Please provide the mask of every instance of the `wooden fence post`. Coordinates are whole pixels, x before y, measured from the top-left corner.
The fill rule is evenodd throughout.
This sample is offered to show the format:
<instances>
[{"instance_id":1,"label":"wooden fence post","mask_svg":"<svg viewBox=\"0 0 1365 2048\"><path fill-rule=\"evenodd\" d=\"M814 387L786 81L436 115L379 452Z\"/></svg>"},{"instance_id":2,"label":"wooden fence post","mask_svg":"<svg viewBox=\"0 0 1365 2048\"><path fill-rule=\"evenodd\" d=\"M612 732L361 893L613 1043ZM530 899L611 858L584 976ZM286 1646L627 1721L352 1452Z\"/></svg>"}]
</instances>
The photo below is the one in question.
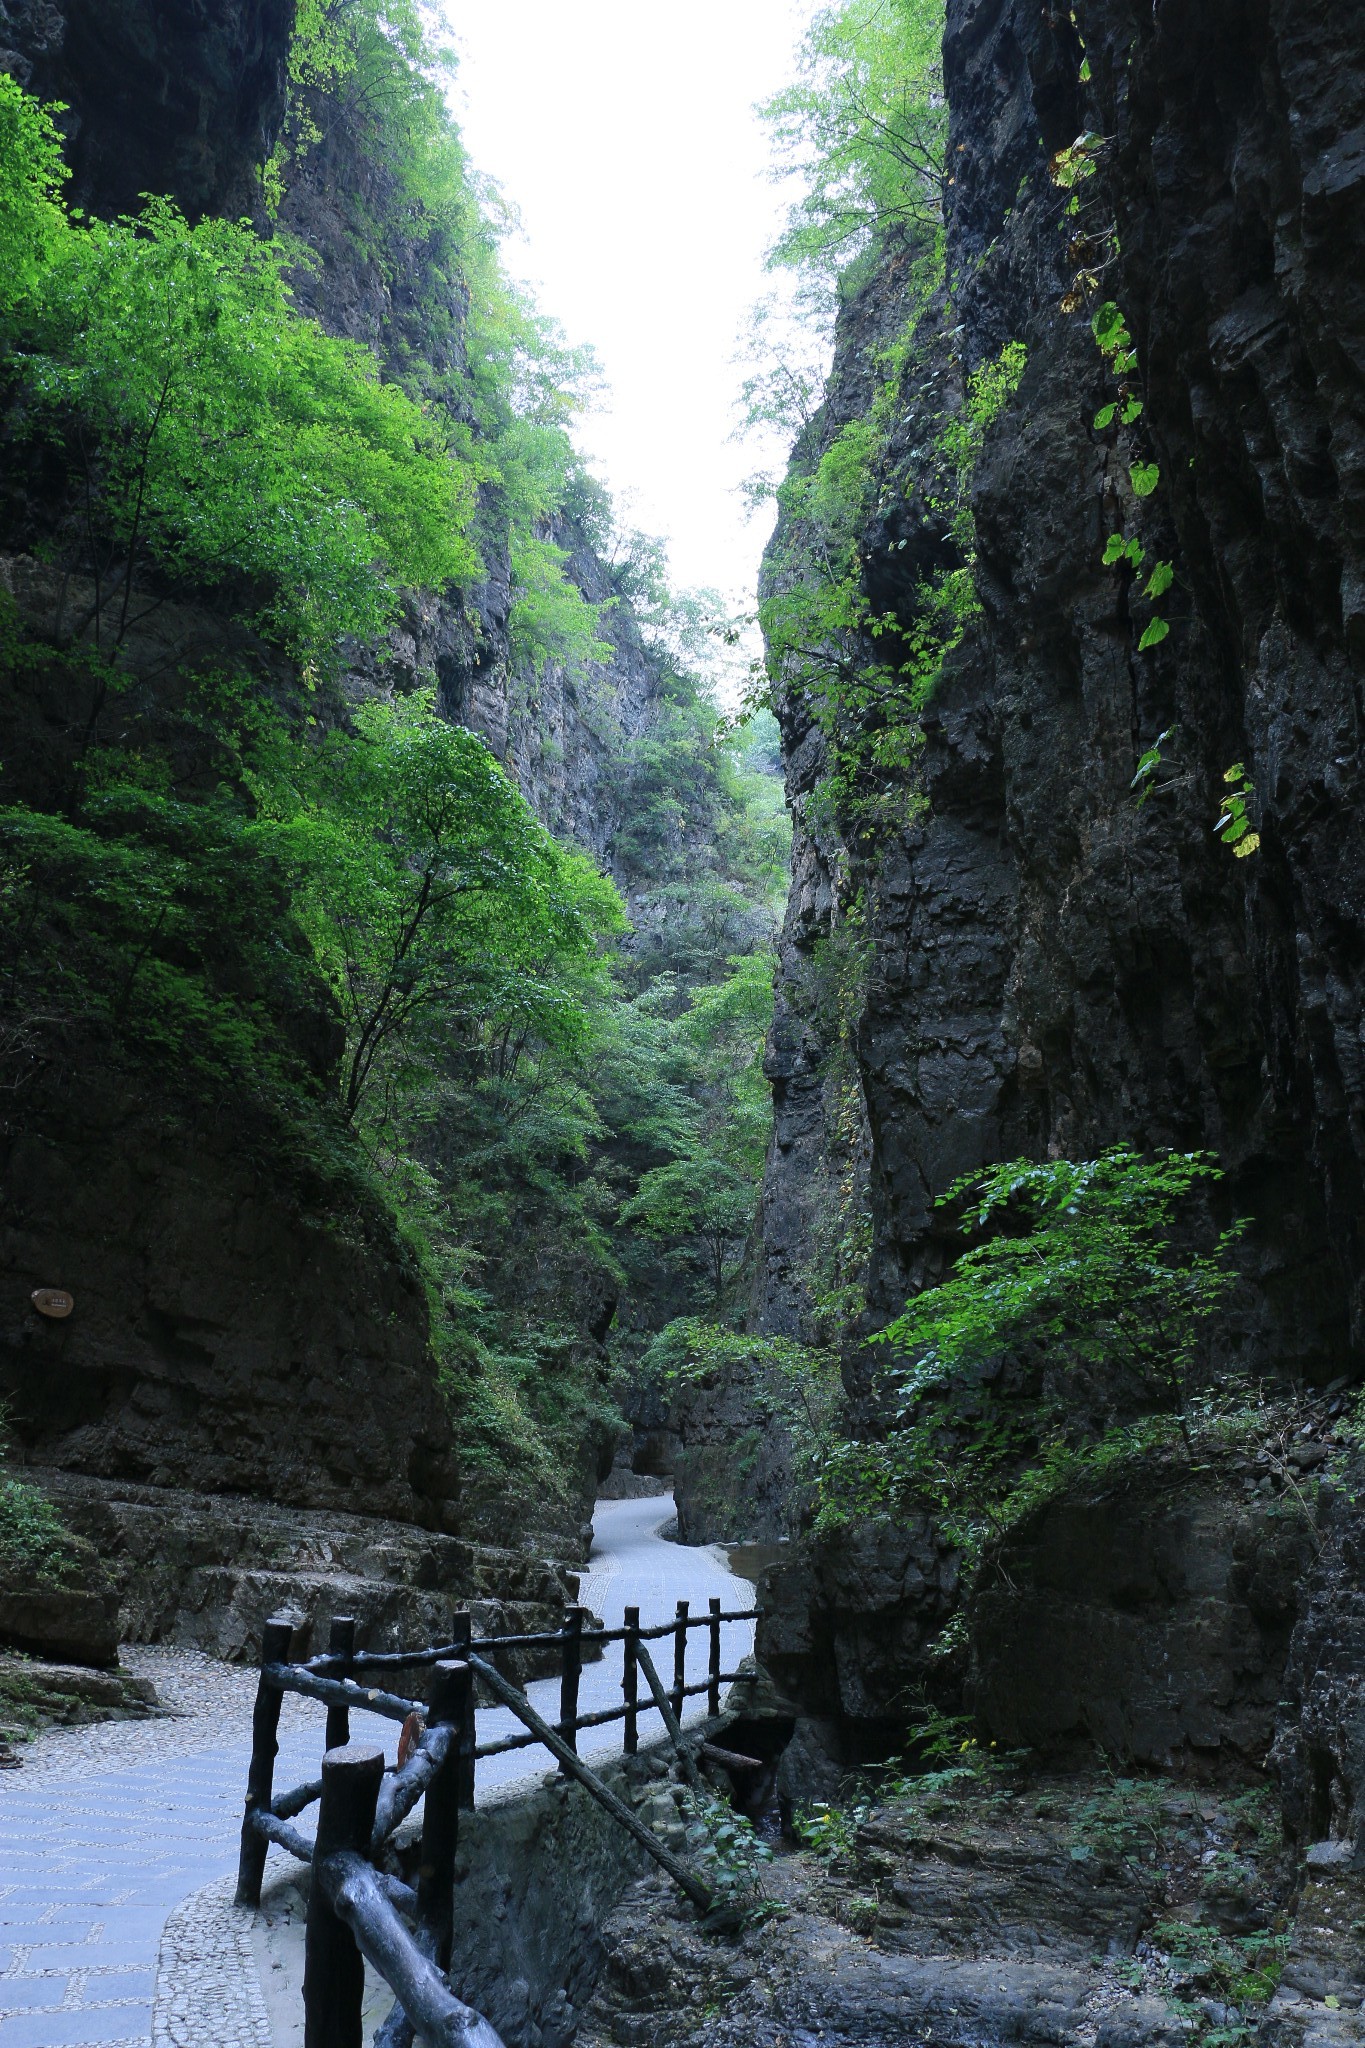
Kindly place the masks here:
<instances>
[{"instance_id":1,"label":"wooden fence post","mask_svg":"<svg viewBox=\"0 0 1365 2048\"><path fill-rule=\"evenodd\" d=\"M265 1837L257 1832L253 1820L257 1812L271 1808L274 1765L278 1747L277 1732L283 1697L282 1690L261 1676L253 1716L253 1735L242 1828L236 1903L258 1908L268 1848ZM277 1615L264 1623L261 1655L262 1675L269 1664L288 1661L293 1633L293 1623Z\"/></svg>"},{"instance_id":2,"label":"wooden fence post","mask_svg":"<svg viewBox=\"0 0 1365 2048\"><path fill-rule=\"evenodd\" d=\"M720 1710L721 1633L721 1601L718 1595L709 1598L708 1714L712 1717L718 1717Z\"/></svg>"},{"instance_id":3,"label":"wooden fence post","mask_svg":"<svg viewBox=\"0 0 1365 2048\"><path fill-rule=\"evenodd\" d=\"M679 1600L676 1605L676 1620L672 1703L675 1716L681 1721L684 1705L684 1691L686 1680L686 1662L689 1604L687 1600Z\"/></svg>"},{"instance_id":4,"label":"wooden fence post","mask_svg":"<svg viewBox=\"0 0 1365 2048\"><path fill-rule=\"evenodd\" d=\"M456 1743L456 1771L457 1805L459 1810L472 1811L475 1805L476 1739L476 1712L473 1682L461 1694L461 1706ZM452 1620L451 1636L455 1651L455 1661L463 1661L472 1641L472 1620L467 1608L455 1610Z\"/></svg>"},{"instance_id":5,"label":"wooden fence post","mask_svg":"<svg viewBox=\"0 0 1365 2048\"><path fill-rule=\"evenodd\" d=\"M563 1632L564 1636L559 1725L561 1737L571 1750L577 1752L577 1732L575 1726L578 1710L582 1655L583 1607L571 1604L564 1609ZM561 1763L561 1774L568 1775L566 1767Z\"/></svg>"},{"instance_id":6,"label":"wooden fence post","mask_svg":"<svg viewBox=\"0 0 1365 2048\"><path fill-rule=\"evenodd\" d=\"M449 1969L452 1938L454 1867L458 1838L460 1795L458 1737L455 1744L426 1790L417 1892L420 1917L433 1936L432 1958L443 1972ZM446 1661L435 1664L430 1691L428 1726L449 1725L461 1730L468 1718L468 1704L472 1696L472 1673L467 1661Z\"/></svg>"},{"instance_id":7,"label":"wooden fence post","mask_svg":"<svg viewBox=\"0 0 1365 2048\"><path fill-rule=\"evenodd\" d=\"M353 1744L328 1751L322 1762L322 1790L306 1925L304 1989L305 2048L362 2048L363 1960L352 1933L335 1912L321 1878L321 1866L330 1854L350 1849L367 1858L384 1767L384 1751L365 1744Z\"/></svg>"},{"instance_id":8,"label":"wooden fence post","mask_svg":"<svg viewBox=\"0 0 1365 2048\"><path fill-rule=\"evenodd\" d=\"M637 1655L640 1624L640 1611L638 1606L627 1606L624 1611L625 1637L623 1645L623 1673L622 1686L626 1712L624 1723L623 1748L626 1755L635 1755L638 1749L638 1668Z\"/></svg>"},{"instance_id":9,"label":"wooden fence post","mask_svg":"<svg viewBox=\"0 0 1365 2048\"><path fill-rule=\"evenodd\" d=\"M344 1656L347 1660L344 1667L331 1673L334 1677L347 1678L352 1675L351 1659L355 1651L356 1623L354 1617L334 1617L331 1622L328 1645L329 1654ZM349 1706L344 1703L334 1703L327 1707L325 1747L329 1750L347 1745L350 1740Z\"/></svg>"}]
</instances>

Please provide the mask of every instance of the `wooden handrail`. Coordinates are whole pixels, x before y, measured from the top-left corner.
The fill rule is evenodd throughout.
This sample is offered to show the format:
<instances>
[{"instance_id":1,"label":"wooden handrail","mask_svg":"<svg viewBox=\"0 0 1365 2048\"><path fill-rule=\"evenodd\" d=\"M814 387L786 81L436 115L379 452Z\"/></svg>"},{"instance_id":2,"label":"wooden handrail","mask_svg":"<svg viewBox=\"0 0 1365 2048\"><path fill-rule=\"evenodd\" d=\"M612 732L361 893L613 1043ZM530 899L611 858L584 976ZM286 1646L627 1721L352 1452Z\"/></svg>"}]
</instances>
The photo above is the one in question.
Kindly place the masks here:
<instances>
[{"instance_id":1,"label":"wooden handrail","mask_svg":"<svg viewBox=\"0 0 1365 2048\"><path fill-rule=\"evenodd\" d=\"M351 1744L328 1752L323 1761L323 1787L305 1940L305 2040L312 2045L359 2038L364 1956L389 1983L408 2023L434 2048L505 2048L489 2021L454 1995L441 1973L438 1931L424 1910L420 1885L417 1893L377 1871L364 1852L373 1839L384 1752ZM466 1668L446 1664L432 1703L433 1714L448 1716ZM415 1939L399 1918L399 1908L418 1916L425 1939Z\"/></svg>"},{"instance_id":2,"label":"wooden handrail","mask_svg":"<svg viewBox=\"0 0 1365 2048\"><path fill-rule=\"evenodd\" d=\"M644 1848L703 1913L712 1905L712 1891L576 1753L581 1730L624 1720L626 1754L636 1752L640 1711L659 1711L685 1775L694 1786L701 1781L680 1725L684 1701L705 1694L714 1716L721 1684L745 1674L719 1671L721 1622L756 1619L756 1610L723 1611L713 1596L706 1615L693 1617L682 1600L672 1622L641 1628L638 1608L628 1608L621 1630L587 1630L583 1609L571 1606L559 1631L474 1641L468 1613L457 1609L452 1620L452 1658L439 1647L367 1654L356 1650L353 1618L334 1618L326 1654L303 1663L289 1662L293 1624L277 1615L264 1627L236 1897L239 1903L258 1906L268 1847L277 1846L312 1866L304 1987L306 2048L358 2041L363 1952L389 1981L398 2001L376 2040L376 2048L411 2048L417 2032L433 2048L503 2048L490 2024L454 1996L441 1973L449 1968L459 1811L473 1807L475 1759L539 1744ZM281 1707L286 1691L314 1698L326 1707L328 1743L321 1778L276 1795L272 1786ZM557 1646L561 1653L558 1727L547 1721L480 1650ZM622 1705L583 1714L578 1711L583 1646L617 1641L624 1643ZM349 1742L351 1713L357 1708L416 1728L415 1754L400 1743L401 1765L386 1772L383 1751ZM425 1810L415 1890L374 1864L395 1830L423 1797ZM476 1743L473 1675L523 1723L524 1731L487 1744ZM425 1711L417 1700L363 1682L367 1672L432 1669L431 1699ZM686 1684L686 1637L695 1628L709 1631L707 1678ZM646 1644L669 1637L674 1642L673 1686L666 1689ZM321 1798L316 1844L291 1825L294 1815ZM755 1762L712 1747L713 1760L755 1769ZM641 1667L652 1699L642 1707L637 1692ZM398 1914L415 1923L409 1935Z\"/></svg>"},{"instance_id":3,"label":"wooden handrail","mask_svg":"<svg viewBox=\"0 0 1365 2048\"><path fill-rule=\"evenodd\" d=\"M450 1644L387 1652L358 1652L345 1658L329 1650L304 1661L297 1668L325 1678L343 1669L348 1673L419 1668L463 1657L470 1648L478 1652L563 1646L566 1631L562 1629L457 1641ZM764 1610L757 1607L689 1616L684 1624L688 1632L708 1628L713 1620L726 1623L758 1620ZM582 1630L584 1645L624 1642L628 1628L594 1628L585 1620ZM639 1638L647 1641L676 1636L680 1621L676 1618L668 1622L639 1628Z\"/></svg>"},{"instance_id":4,"label":"wooden handrail","mask_svg":"<svg viewBox=\"0 0 1365 2048\"><path fill-rule=\"evenodd\" d=\"M471 1653L470 1662L481 1678L509 1708L530 1727L564 1766L567 1774L575 1778L608 1813L641 1844L703 1913L711 1907L711 1892L702 1879L675 1855L653 1833L567 1745L518 1690L479 1657Z\"/></svg>"}]
</instances>

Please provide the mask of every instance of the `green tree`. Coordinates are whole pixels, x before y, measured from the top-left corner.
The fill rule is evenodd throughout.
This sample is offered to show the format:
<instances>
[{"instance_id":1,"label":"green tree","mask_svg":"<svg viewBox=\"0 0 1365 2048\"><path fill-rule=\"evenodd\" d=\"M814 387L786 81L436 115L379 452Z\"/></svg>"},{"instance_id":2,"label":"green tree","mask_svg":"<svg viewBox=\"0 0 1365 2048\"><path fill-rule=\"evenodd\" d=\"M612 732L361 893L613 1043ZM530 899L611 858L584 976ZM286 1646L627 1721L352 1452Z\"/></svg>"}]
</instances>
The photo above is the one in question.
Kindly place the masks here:
<instances>
[{"instance_id":1,"label":"green tree","mask_svg":"<svg viewBox=\"0 0 1365 2048\"><path fill-rule=\"evenodd\" d=\"M780 175L800 174L806 188L771 256L774 263L809 267L835 278L872 242L890 232L931 241L941 225L947 112L942 83L943 0L841 0L816 12L802 45L798 81L761 108L774 131Z\"/></svg>"},{"instance_id":2,"label":"green tree","mask_svg":"<svg viewBox=\"0 0 1365 2048\"><path fill-rule=\"evenodd\" d=\"M676 1255L698 1254L707 1270L715 1308L719 1308L738 1253L742 1250L752 1224L755 1202L754 1182L707 1145L697 1142L664 1166L651 1169L641 1177L636 1195L622 1207L620 1221L673 1248Z\"/></svg>"},{"instance_id":3,"label":"green tree","mask_svg":"<svg viewBox=\"0 0 1365 2048\"><path fill-rule=\"evenodd\" d=\"M64 163L61 138L50 111L24 92L15 79L0 72L0 163L5 167L0 186L0 324L24 303L42 278L67 225L60 191L69 174Z\"/></svg>"},{"instance_id":4,"label":"green tree","mask_svg":"<svg viewBox=\"0 0 1365 2048\"><path fill-rule=\"evenodd\" d=\"M369 351L328 336L296 310L285 273L299 253L240 224L209 219L191 227L167 200L150 200L138 219L83 223L56 217L55 180L41 108L20 100L30 159L27 217L37 212L40 228L24 231L15 269L28 280L4 322L15 427L61 450L73 481L64 535L68 571L89 578L92 599L56 631L113 660L133 623L160 600L133 586L148 562L167 576L219 588L237 579L239 606L312 662L330 660L341 634L380 635L404 585L436 585L477 572L478 556L468 537L481 466L455 452L446 428L380 375Z\"/></svg>"},{"instance_id":5,"label":"green tree","mask_svg":"<svg viewBox=\"0 0 1365 2048\"><path fill-rule=\"evenodd\" d=\"M1208 1251L1195 1251L1177 1230L1178 1215L1200 1184L1223 1178L1213 1154L1165 1152L1147 1160L1130 1147L1115 1147L1092 1161L1010 1161L959 1181L941 1198L940 1206L963 1204L966 1230L991 1232L985 1241L960 1254L948 1279L911 1300L879 1336L914 1361L900 1376L902 1399L909 1404L929 1388L952 1388L1022 1352L1044 1361L1063 1403L1111 1413L1154 1406L1183 1415L1199 1377L1209 1322L1224 1307L1235 1277L1230 1253L1246 1225L1240 1221L1217 1235Z\"/></svg>"},{"instance_id":6,"label":"green tree","mask_svg":"<svg viewBox=\"0 0 1365 2048\"><path fill-rule=\"evenodd\" d=\"M625 928L616 889L584 858L555 844L480 738L437 717L426 693L395 704L371 703L356 713L354 735L333 731L256 780L263 843L284 861L295 882L295 907L341 1005L348 1033L343 1105L354 1118L382 1063L431 1064L437 1039L475 1008L509 1026L520 1020L566 1045L583 1033L583 1011L554 969L574 957L594 954L600 938Z\"/></svg>"}]
</instances>

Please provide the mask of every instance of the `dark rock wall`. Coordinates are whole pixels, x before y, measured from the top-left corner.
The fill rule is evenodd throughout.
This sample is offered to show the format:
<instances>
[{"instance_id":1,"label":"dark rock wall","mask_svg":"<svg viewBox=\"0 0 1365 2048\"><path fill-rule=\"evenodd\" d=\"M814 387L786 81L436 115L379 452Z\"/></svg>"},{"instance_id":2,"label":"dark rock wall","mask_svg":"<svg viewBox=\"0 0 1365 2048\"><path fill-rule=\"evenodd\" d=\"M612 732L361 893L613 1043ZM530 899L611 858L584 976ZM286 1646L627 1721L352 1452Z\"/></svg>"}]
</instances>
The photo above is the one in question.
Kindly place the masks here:
<instances>
[{"instance_id":1,"label":"dark rock wall","mask_svg":"<svg viewBox=\"0 0 1365 2048\"><path fill-rule=\"evenodd\" d=\"M1313 1560L1314 1535L1303 1505L1290 1494L1270 1507L1221 1474L1191 1477L1184 1465L1153 1460L1136 1465L1117 1486L1078 1489L1034 1513L992 1548L966 1606L970 1664L966 1698L986 1731L1003 1746L1043 1749L1077 1736L1108 1753L1167 1768L1194 1755L1262 1761L1275 1731L1284 1664L1297 1611L1299 1581Z\"/></svg>"},{"instance_id":2,"label":"dark rock wall","mask_svg":"<svg viewBox=\"0 0 1365 2048\"><path fill-rule=\"evenodd\" d=\"M1306 1579L1283 1680L1275 1759L1289 1831L1302 1844L1332 1838L1352 1844L1357 1868L1365 1854L1365 1536L1359 1510L1360 1460L1355 1458L1341 1485L1324 1486L1318 1504L1319 1552Z\"/></svg>"},{"instance_id":3,"label":"dark rock wall","mask_svg":"<svg viewBox=\"0 0 1365 2048\"><path fill-rule=\"evenodd\" d=\"M41 99L66 103L61 119L73 176L70 190L75 202L105 216L136 211L145 192L171 193L192 219L204 214L239 215L249 210L254 194L254 167L269 155L285 107L286 63L295 12L294 0L0 0L0 66Z\"/></svg>"},{"instance_id":4,"label":"dark rock wall","mask_svg":"<svg viewBox=\"0 0 1365 2048\"><path fill-rule=\"evenodd\" d=\"M820 1014L820 950L860 894L870 959L852 1047L869 1151L869 1322L884 1322L951 1257L932 1203L957 1174L1013 1154L1083 1156L1117 1140L1215 1150L1226 1164L1225 1213L1250 1216L1245 1290L1223 1334L1229 1363L1324 1380L1359 1366L1362 1334L1362 890L1362 412L1365 402L1365 14L1347 0L1078 0L1074 15L1027 0L948 0L944 57L950 116L947 286L919 321L861 552L873 607L914 622L916 582L941 559L936 443L972 372L1015 340L1029 351L1021 387L987 437L973 487L981 607L928 706L921 819L872 843L814 801L826 765L824 740L799 692L779 703L796 841L770 1065L778 1120L765 1184L758 1316L778 1332L810 1327L806 1270L840 1169L835 1051ZM1094 1634L1077 1587L1032 1594L976 1672L982 1700L1009 1740L1062 1719L1154 1754L1199 1736L1151 1715L1142 1677L1154 1657L1233 1673L1221 1701L1189 1694L1222 1742L1263 1742L1293 1608L1263 1620L1238 1590L1255 1509L1216 1547L1226 1582L1180 1593L1194 1635L1177 1656L1158 1615L1180 1575L1178 1528L1132 1538L1148 1561L1146 1622L1101 1599L1116 1668L1062 1697L1055 1667ZM902 1617L858 1647L854 1618L887 1612L871 1574L844 1572L839 1541L811 1544L775 1585L761 1651L810 1713L864 1728L925 1675L924 1646L945 1606L912 1529L900 1548L913 1588ZM1325 1586L1290 1660L1321 1729L1295 1751L1308 1830L1359 1812L1358 1626ZM1126 313L1139 351L1146 413L1124 439L1091 424L1115 390L1082 311L1060 310L1080 260L1047 159L1088 129L1109 138L1081 226L1117 235L1100 290ZM796 458L809 463L868 402L868 355L912 309L895 251L843 308L826 407ZM1175 566L1167 642L1139 655L1145 608L1131 577L1100 562L1115 529ZM1237 760L1251 773L1262 849L1241 861L1212 836L1226 769ZM1158 795L1138 810L1130 785L1142 749L1169 728ZM1128 477L1134 460L1158 462L1161 487L1139 502Z\"/></svg>"},{"instance_id":5,"label":"dark rock wall","mask_svg":"<svg viewBox=\"0 0 1365 2048\"><path fill-rule=\"evenodd\" d=\"M855 1755L884 1753L902 1739L906 1723L932 1677L930 1655L934 1640L952 1613L959 1590L958 1558L925 1516L906 1527L862 1521L796 1548L793 1557L767 1570L760 1583L756 1654L780 1691L805 1716L827 1728L830 1743Z\"/></svg>"},{"instance_id":6,"label":"dark rock wall","mask_svg":"<svg viewBox=\"0 0 1365 2048\"><path fill-rule=\"evenodd\" d=\"M781 706L788 774L798 828L778 1019L770 1052L779 1119L765 1195L764 1319L786 1329L803 1313L800 1283L822 1157L825 1055L805 991L837 890L864 890L873 958L855 1046L872 1145L870 1309L881 1320L943 1267L931 1203L955 1174L1012 1153L1083 1155L1118 1140L1215 1149L1229 1168L1228 1207L1253 1218L1247 1269L1258 1284L1228 1342L1255 1366L1327 1372L1355 1352L1360 1334L1362 865L1360 839L1362 205L1365 19L1354 6L1080 3L1075 14L1094 78L1080 85L1081 46L1067 17L1018 0L950 0L944 58L950 109L949 288L920 324L863 551L873 605L914 619L914 583L934 554L932 442L971 372L1014 339L1029 349L1022 387L988 437L975 488L982 609L930 704L923 769L928 815L869 850L804 826L824 747L798 697ZM1085 314L1059 310L1074 268L1046 158L1088 126L1113 138L1094 189L1117 228L1117 254L1103 284L1129 315L1145 376L1146 418L1126 443L1092 431L1092 415L1113 393ZM897 279L893 262L845 309L822 441L859 407L858 366L885 329ZM1126 576L1100 565L1106 535L1123 526L1177 569L1166 645L1137 654L1144 613ZM1263 848L1242 862L1212 837L1225 769L1236 759L1253 775ZM1129 787L1140 751L1169 727L1163 793L1138 811ZM1127 469L1136 458L1160 462L1162 487L1139 505Z\"/></svg>"},{"instance_id":7,"label":"dark rock wall","mask_svg":"<svg viewBox=\"0 0 1365 2048\"><path fill-rule=\"evenodd\" d=\"M758 1368L747 1373L727 1372L711 1383L678 1388L671 1405L671 1420L679 1438L671 1469L681 1542L692 1544L737 1541L768 1542L791 1534L792 1464L790 1436L783 1420L781 1394Z\"/></svg>"},{"instance_id":8,"label":"dark rock wall","mask_svg":"<svg viewBox=\"0 0 1365 2048\"><path fill-rule=\"evenodd\" d=\"M172 1485L259 1493L282 1502L388 1515L441 1528L457 1516L458 1468L427 1355L427 1309L420 1283L373 1204L280 1180L262 1149L253 1159L234 1118L195 1113L183 1103L148 1104L126 1074L101 1080L84 1065L31 1091L0 1137L0 1250L7 1282L0 1334L0 1393L27 1457L81 1472ZM53 1322L34 1312L29 1293L41 1286L64 1286L76 1301L69 1319Z\"/></svg>"}]
</instances>

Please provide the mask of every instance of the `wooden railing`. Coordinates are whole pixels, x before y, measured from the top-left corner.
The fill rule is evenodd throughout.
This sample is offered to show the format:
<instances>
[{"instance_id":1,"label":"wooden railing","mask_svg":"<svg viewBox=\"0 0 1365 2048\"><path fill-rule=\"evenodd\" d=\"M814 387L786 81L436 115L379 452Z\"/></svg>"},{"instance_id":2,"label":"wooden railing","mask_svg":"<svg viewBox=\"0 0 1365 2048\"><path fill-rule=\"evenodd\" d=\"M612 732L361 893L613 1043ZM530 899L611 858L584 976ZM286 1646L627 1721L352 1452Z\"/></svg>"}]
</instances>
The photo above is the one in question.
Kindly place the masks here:
<instances>
[{"instance_id":1,"label":"wooden railing","mask_svg":"<svg viewBox=\"0 0 1365 2048\"><path fill-rule=\"evenodd\" d=\"M351 1617L333 1619L327 1651L298 1664L289 1660L294 1626L280 1617L265 1624L239 1860L237 1903L258 1907L268 1851L273 1844L313 1867L305 1945L305 2048L359 2048L364 1957L394 1989L396 2003L375 2048L410 2048L415 2030L438 2048L501 2048L497 2034L449 1987L454 1871L460 1812L474 1807L476 1760L540 1744L630 1833L703 1912L711 1902L708 1888L577 1755L579 1731L622 1721L624 1753L636 1753L641 1715L657 1711L678 1749L685 1701L705 1694L710 1717L720 1714L720 1687L741 1674L721 1671L721 1624L755 1618L752 1610L724 1611L713 1597L706 1615L693 1616L681 1600L672 1622L642 1628L637 1607L626 1608L623 1628L585 1630L584 1609L570 1606L558 1631L474 1639L468 1613L455 1614L448 1644L384 1652L359 1651ZM279 1718L286 1692L315 1699L327 1709L321 1776L282 1794L273 1791ZM496 1666L499 1652L557 1649L560 1666L559 1719L548 1723ZM584 1647L623 1643L622 1705L585 1714L578 1711ZM353 1709L404 1723L397 1765L386 1771L383 1750L350 1741ZM425 1797L416 1887L397 1876L390 1844L397 1828ZM523 1731L483 1743L477 1742L475 1679L523 1723ZM425 1702L373 1682L394 1673L429 1672ZM707 1678L687 1682L688 1637L700 1629L707 1632ZM647 1644L673 1641L673 1686L665 1690ZM311 1844L291 1823L313 1802L320 1802L316 1842ZM638 1696L643 1671L648 1697Z\"/></svg>"}]
</instances>

